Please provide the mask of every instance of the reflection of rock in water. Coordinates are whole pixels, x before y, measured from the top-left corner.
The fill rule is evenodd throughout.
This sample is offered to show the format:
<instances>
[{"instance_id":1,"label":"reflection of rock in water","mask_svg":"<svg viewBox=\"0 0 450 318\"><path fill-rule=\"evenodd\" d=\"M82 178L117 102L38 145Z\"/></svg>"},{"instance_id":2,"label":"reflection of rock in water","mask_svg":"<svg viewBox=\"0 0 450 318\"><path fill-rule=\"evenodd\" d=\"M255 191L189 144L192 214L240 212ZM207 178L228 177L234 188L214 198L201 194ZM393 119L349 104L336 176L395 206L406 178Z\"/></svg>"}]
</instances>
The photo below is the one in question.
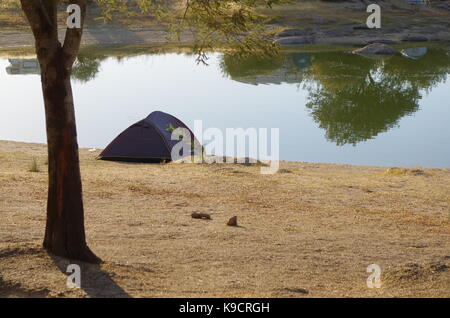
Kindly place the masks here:
<instances>
[{"instance_id":1,"label":"reflection of rock in water","mask_svg":"<svg viewBox=\"0 0 450 318\"><path fill-rule=\"evenodd\" d=\"M298 83L302 82L303 78L302 73L297 71L298 72L293 72L286 68L281 68L269 74L265 74L257 75L250 77L246 77L234 78L234 80L243 83L256 85L263 84L271 84L294 83Z\"/></svg>"},{"instance_id":2,"label":"reflection of rock in water","mask_svg":"<svg viewBox=\"0 0 450 318\"><path fill-rule=\"evenodd\" d=\"M401 51L402 55L408 58L414 59L418 59L424 56L427 52L427 48L425 47L417 47L413 48L408 48L404 49Z\"/></svg>"},{"instance_id":3,"label":"reflection of rock in water","mask_svg":"<svg viewBox=\"0 0 450 318\"><path fill-rule=\"evenodd\" d=\"M312 62L312 58L311 54L307 53L295 53L291 55L290 55L293 61L293 62L298 69L304 71L308 71L310 68Z\"/></svg>"},{"instance_id":4,"label":"reflection of rock in water","mask_svg":"<svg viewBox=\"0 0 450 318\"><path fill-rule=\"evenodd\" d=\"M6 72L10 75L30 75L28 74L39 75L41 73L38 61L35 59L9 59L10 66L6 67Z\"/></svg>"},{"instance_id":5,"label":"reflection of rock in water","mask_svg":"<svg viewBox=\"0 0 450 318\"><path fill-rule=\"evenodd\" d=\"M276 67L272 69L258 69L258 63L249 62L246 66L243 61L242 68L244 71L240 74L229 74L233 80L243 83L255 85L264 84L275 84L290 83L297 84L303 82L304 72L309 69L311 62L311 55L307 53L297 53L284 56L280 64ZM276 61L274 60L274 65L276 65Z\"/></svg>"}]
</instances>

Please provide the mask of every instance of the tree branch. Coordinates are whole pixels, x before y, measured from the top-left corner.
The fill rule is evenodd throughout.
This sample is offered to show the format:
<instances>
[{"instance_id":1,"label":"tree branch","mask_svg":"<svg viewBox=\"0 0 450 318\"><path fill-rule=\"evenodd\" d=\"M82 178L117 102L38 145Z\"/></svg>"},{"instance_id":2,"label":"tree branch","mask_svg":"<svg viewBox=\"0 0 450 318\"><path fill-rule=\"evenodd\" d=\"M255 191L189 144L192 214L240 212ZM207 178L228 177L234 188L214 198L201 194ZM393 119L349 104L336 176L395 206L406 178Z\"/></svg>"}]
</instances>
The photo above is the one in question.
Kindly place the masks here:
<instances>
[{"instance_id":1,"label":"tree branch","mask_svg":"<svg viewBox=\"0 0 450 318\"><path fill-rule=\"evenodd\" d=\"M86 17L86 0L69 0L70 4L75 4L80 6L81 12L81 29L71 28L67 28L63 48L64 62L66 69L71 69L75 61L78 54L80 48L83 30L85 17Z\"/></svg>"},{"instance_id":2,"label":"tree branch","mask_svg":"<svg viewBox=\"0 0 450 318\"><path fill-rule=\"evenodd\" d=\"M57 53L57 51L60 47L60 44L58 40L57 19L57 0L48 0L44 1L38 0L21 0L21 5L24 12L31 27L35 39L36 51L39 61L43 61L42 57L48 57Z\"/></svg>"}]
</instances>

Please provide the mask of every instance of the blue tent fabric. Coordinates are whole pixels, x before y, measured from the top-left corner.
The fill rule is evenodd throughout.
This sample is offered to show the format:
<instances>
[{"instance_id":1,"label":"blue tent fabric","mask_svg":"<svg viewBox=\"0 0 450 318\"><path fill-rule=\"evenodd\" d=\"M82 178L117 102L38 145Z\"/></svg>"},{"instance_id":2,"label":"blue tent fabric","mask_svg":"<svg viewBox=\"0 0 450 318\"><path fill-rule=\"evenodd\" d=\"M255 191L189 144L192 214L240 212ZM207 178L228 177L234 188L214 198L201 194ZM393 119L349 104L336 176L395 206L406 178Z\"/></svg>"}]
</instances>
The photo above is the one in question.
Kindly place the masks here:
<instances>
[{"instance_id":1,"label":"blue tent fabric","mask_svg":"<svg viewBox=\"0 0 450 318\"><path fill-rule=\"evenodd\" d=\"M155 111L146 118L134 124L125 130L110 143L99 156L97 159L114 161L137 162L151 162L172 161L171 153L174 146L181 141L171 139L174 129L181 128L185 128L191 137L188 141L188 147L194 143L198 143L192 131L179 119L169 114L159 111ZM192 152L185 155L188 156L192 154Z\"/></svg>"}]
</instances>

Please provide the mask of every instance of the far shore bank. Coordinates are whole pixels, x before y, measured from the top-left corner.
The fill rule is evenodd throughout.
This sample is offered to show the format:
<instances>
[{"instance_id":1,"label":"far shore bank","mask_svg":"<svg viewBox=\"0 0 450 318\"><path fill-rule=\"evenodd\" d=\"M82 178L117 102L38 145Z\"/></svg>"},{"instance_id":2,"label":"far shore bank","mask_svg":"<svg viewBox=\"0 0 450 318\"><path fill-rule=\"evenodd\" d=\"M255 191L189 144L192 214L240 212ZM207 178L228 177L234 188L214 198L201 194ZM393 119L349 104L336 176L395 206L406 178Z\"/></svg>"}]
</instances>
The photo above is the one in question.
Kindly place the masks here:
<instances>
[{"instance_id":1,"label":"far shore bank","mask_svg":"<svg viewBox=\"0 0 450 318\"><path fill-rule=\"evenodd\" d=\"M388 44L404 44L432 42L450 42L450 1L445 1L428 6L420 7L411 6L404 1L392 1L391 6L386 3L382 4L382 29L368 29L366 22L368 15L365 4L351 1L335 3L301 1L295 2L291 5L275 6L273 10L261 10L268 19L267 28L273 35L272 40L281 44L286 48L296 44L306 48L311 45L354 46L363 46L377 41ZM85 25L82 46L128 46L132 45L149 46L192 46L194 40L192 34L184 31L180 36L180 41L174 41L171 37L167 27L145 16L134 19L127 19L119 17L116 23L103 24L95 20L95 15L99 13L94 10L90 14ZM0 50L33 47L34 40L30 30L23 18L18 11L14 11L16 28L9 20L10 16L0 16ZM65 30L61 24L59 37L64 39Z\"/></svg>"},{"instance_id":2,"label":"far shore bank","mask_svg":"<svg viewBox=\"0 0 450 318\"><path fill-rule=\"evenodd\" d=\"M365 32L353 32L350 26L347 31L325 32L313 32L305 31L303 35L283 36L283 34L299 34L303 32L296 29L287 29L286 33L281 33L275 36L273 40L283 43L280 39L289 44L282 44L281 47L285 49L294 48L308 50L315 47L327 46L344 47L353 47L364 46L375 42L406 46L411 45L420 45L425 46L430 43L450 43L450 32L439 32L427 37L421 32L416 32L412 34L408 30L399 32L383 32L383 30L368 30ZM122 28L112 28L107 27L99 29L85 29L82 43L83 47L92 46L133 46L158 47L192 47L194 44L192 37L188 34L183 35L180 42L170 41L168 32L157 30L129 30ZM33 50L34 39L31 33L25 31L0 33L0 51L29 50ZM65 30L60 30L60 39L64 38Z\"/></svg>"}]
</instances>

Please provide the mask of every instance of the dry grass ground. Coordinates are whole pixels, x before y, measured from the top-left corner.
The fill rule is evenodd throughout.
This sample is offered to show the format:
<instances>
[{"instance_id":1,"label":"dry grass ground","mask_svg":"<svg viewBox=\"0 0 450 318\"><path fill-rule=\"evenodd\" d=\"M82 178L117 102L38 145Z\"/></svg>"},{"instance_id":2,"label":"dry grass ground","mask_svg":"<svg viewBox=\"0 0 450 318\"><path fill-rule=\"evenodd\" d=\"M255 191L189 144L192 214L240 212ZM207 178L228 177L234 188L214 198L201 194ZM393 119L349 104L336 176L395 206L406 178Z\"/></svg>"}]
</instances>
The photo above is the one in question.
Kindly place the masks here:
<instances>
[{"instance_id":1,"label":"dry grass ground","mask_svg":"<svg viewBox=\"0 0 450 318\"><path fill-rule=\"evenodd\" d=\"M176 164L158 165L124 164L94 160L97 154L81 149L81 157L88 240L91 248L106 261L100 267L82 264L82 290L67 289L65 270L70 261L50 256L39 247L44 233L47 177L45 145L0 141L0 296L5 297L129 297L239 297L362 297L450 297L450 169L390 169L374 167L283 162L281 171L274 175L260 175L260 167L239 165L198 165ZM366 267L374 262L382 268L382 289L368 289ZM211 214L212 220L191 219L193 211ZM230 227L225 224L233 216L237 216L240 227ZM40 172L29 172L34 158Z\"/></svg>"}]
</instances>

